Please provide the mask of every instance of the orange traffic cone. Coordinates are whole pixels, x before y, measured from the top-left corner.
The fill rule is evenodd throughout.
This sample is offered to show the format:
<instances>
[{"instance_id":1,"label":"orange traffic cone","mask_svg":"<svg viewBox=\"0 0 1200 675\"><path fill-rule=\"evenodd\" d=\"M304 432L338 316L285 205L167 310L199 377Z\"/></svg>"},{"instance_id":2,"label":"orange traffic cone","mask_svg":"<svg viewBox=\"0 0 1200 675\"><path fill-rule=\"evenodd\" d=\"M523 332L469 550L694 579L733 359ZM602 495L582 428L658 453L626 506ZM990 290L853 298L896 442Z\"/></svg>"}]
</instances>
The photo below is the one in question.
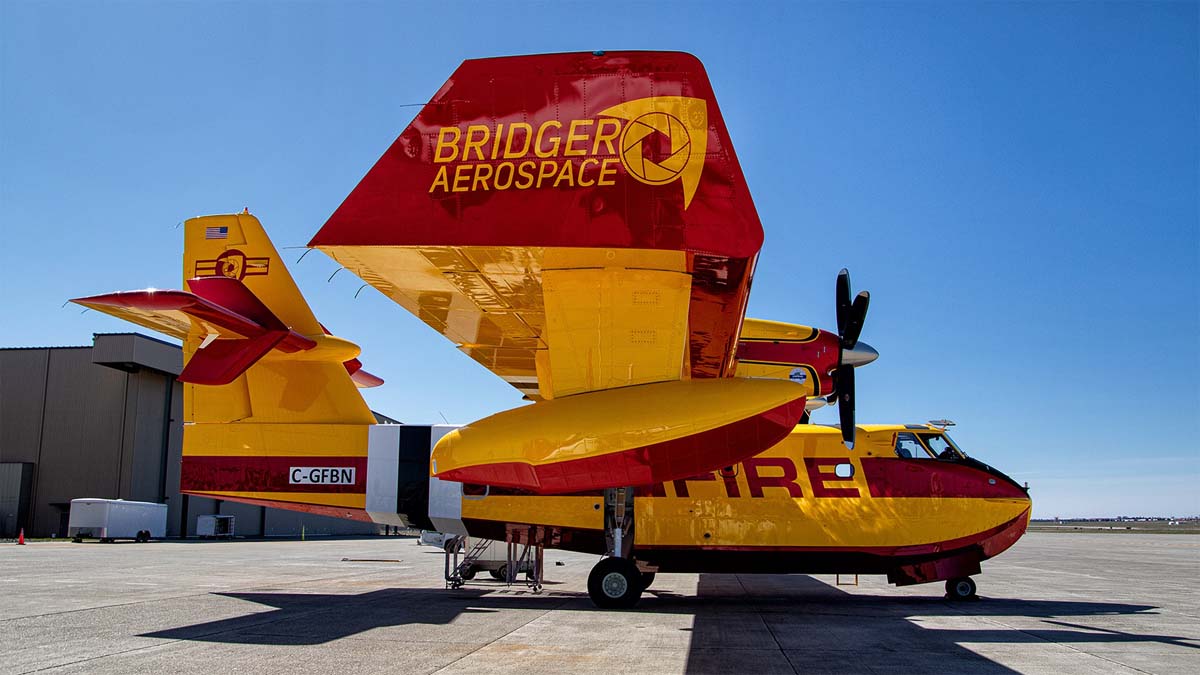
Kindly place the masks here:
<instances>
[{"instance_id":1,"label":"orange traffic cone","mask_svg":"<svg viewBox=\"0 0 1200 675\"><path fill-rule=\"evenodd\" d=\"M24 531L22 527L19 532L19 535L17 544L20 545L25 545L25 542Z\"/></svg>"}]
</instances>

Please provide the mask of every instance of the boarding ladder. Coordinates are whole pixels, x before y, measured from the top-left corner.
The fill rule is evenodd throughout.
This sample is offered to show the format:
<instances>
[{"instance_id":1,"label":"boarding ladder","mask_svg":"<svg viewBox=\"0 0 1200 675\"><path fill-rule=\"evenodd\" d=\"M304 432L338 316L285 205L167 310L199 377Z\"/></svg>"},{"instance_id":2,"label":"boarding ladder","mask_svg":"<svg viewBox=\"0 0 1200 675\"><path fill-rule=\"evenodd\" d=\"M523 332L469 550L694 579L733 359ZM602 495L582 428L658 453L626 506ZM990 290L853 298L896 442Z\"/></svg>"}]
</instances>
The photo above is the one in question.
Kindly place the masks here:
<instances>
[{"instance_id":1,"label":"boarding ladder","mask_svg":"<svg viewBox=\"0 0 1200 675\"><path fill-rule=\"evenodd\" d=\"M445 566L445 576L447 588L460 588L465 582L473 577L473 567L491 543L486 539L475 539L468 550L467 546L468 538L464 536L458 536L446 547ZM460 562L460 553L462 557Z\"/></svg>"},{"instance_id":2,"label":"boarding ladder","mask_svg":"<svg viewBox=\"0 0 1200 675\"><path fill-rule=\"evenodd\" d=\"M544 564L544 539L546 535L543 527L507 524L505 536L506 551L505 578L495 578L509 587L516 584L519 575L524 571L524 584L535 592L540 592L542 588ZM475 578L477 563L492 544L491 539L470 539L460 536L451 541L445 550L445 567L444 574L447 588L454 589L460 588Z\"/></svg>"}]
</instances>

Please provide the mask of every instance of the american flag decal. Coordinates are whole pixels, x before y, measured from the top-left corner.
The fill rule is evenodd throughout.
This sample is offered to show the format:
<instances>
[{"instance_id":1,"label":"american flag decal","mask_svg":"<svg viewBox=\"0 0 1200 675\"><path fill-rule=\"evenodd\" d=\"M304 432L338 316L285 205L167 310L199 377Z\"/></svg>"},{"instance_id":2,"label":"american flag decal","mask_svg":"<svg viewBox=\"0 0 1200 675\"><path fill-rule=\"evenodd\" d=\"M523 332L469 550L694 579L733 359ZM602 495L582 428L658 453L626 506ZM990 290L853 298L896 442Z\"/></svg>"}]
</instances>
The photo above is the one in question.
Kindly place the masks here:
<instances>
[{"instance_id":1,"label":"american flag decal","mask_svg":"<svg viewBox=\"0 0 1200 675\"><path fill-rule=\"evenodd\" d=\"M212 239L226 239L228 236L228 226L208 226L205 231L205 239L211 240Z\"/></svg>"}]
</instances>

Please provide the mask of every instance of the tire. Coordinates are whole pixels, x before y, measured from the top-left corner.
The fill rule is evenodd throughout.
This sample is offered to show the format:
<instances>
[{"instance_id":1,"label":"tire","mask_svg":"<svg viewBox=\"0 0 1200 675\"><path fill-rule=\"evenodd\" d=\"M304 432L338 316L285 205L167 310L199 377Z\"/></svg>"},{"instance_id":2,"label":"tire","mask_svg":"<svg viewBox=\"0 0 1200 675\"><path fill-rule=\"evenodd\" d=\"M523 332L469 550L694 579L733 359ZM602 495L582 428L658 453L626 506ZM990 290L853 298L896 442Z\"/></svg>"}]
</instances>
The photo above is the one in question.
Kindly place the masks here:
<instances>
[{"instance_id":1,"label":"tire","mask_svg":"<svg viewBox=\"0 0 1200 675\"><path fill-rule=\"evenodd\" d=\"M656 575L654 572L644 572L640 574L641 580L641 588L644 592L654 582Z\"/></svg>"},{"instance_id":2,"label":"tire","mask_svg":"<svg viewBox=\"0 0 1200 675\"><path fill-rule=\"evenodd\" d=\"M472 580L475 576L477 570L473 567L468 567L460 572L460 577L464 580Z\"/></svg>"},{"instance_id":3,"label":"tire","mask_svg":"<svg viewBox=\"0 0 1200 675\"><path fill-rule=\"evenodd\" d=\"M628 609L634 607L640 598L642 590L642 576L633 562L628 559L611 557L603 559L593 567L588 580L588 590L590 598L597 607L604 609Z\"/></svg>"},{"instance_id":4,"label":"tire","mask_svg":"<svg viewBox=\"0 0 1200 675\"><path fill-rule=\"evenodd\" d=\"M489 570L489 574L495 579L499 581L507 581L507 566L505 565L498 569Z\"/></svg>"},{"instance_id":5,"label":"tire","mask_svg":"<svg viewBox=\"0 0 1200 675\"><path fill-rule=\"evenodd\" d=\"M969 577L961 577L948 580L946 583L946 597L952 600L967 600L976 598L977 587L974 581Z\"/></svg>"}]
</instances>

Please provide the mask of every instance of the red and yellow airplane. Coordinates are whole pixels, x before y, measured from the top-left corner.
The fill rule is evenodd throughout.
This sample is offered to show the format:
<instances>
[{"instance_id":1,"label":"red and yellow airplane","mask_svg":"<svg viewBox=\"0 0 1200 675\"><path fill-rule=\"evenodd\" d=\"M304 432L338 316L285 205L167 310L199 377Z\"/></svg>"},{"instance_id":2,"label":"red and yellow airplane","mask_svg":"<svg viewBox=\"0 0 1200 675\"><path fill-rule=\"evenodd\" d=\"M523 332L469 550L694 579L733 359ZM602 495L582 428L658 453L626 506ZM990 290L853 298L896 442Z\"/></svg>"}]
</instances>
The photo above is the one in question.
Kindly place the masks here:
<instances>
[{"instance_id":1,"label":"red and yellow airplane","mask_svg":"<svg viewBox=\"0 0 1200 675\"><path fill-rule=\"evenodd\" d=\"M391 524L429 527L440 520L473 535L503 538L511 525L530 527L538 543L609 555L596 566L588 589L601 606L630 606L653 571L884 571L898 584L948 579L970 596L980 561L1008 547L1023 531L1030 512L1028 494L1004 475L967 457L932 428L855 427L853 370L878 354L859 339L869 299L865 291L852 299L846 271L837 277L837 334L805 326L744 317L763 231L704 69L690 54L655 52L593 52L464 61L310 242L428 324L533 402L458 428L378 425L355 387L382 383L361 369L356 345L331 335L318 323L258 221L247 213L191 219L185 223L184 291L131 291L77 299L78 303L178 337L184 344L185 416L182 487L186 493ZM827 400L839 405L841 429L796 424ZM910 435L920 447L946 443L938 459L897 457L895 448ZM466 498L463 484L487 486Z\"/></svg>"}]
</instances>

